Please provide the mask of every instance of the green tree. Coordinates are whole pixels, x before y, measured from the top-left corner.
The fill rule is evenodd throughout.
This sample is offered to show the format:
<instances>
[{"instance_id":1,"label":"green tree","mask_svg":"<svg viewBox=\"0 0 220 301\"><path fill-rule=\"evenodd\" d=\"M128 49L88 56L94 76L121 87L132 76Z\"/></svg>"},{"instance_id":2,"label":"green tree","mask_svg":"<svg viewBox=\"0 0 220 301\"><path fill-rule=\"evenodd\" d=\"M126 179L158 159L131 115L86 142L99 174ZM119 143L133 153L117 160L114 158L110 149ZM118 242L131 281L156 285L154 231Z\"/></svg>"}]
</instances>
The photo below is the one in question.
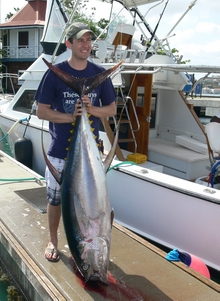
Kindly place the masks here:
<instances>
[{"instance_id":1,"label":"green tree","mask_svg":"<svg viewBox=\"0 0 220 301\"><path fill-rule=\"evenodd\" d=\"M179 54L179 50L175 49L177 48L172 48L172 49L171 51L175 58L175 60L181 64L186 64L190 62L190 61L189 59L183 60L182 59L182 55Z\"/></svg>"},{"instance_id":2,"label":"green tree","mask_svg":"<svg viewBox=\"0 0 220 301\"><path fill-rule=\"evenodd\" d=\"M14 14L14 13L10 12L6 15L5 21L8 21ZM21 8L16 8L14 7L15 12L16 14L20 9Z\"/></svg>"},{"instance_id":3,"label":"green tree","mask_svg":"<svg viewBox=\"0 0 220 301\"><path fill-rule=\"evenodd\" d=\"M99 36L102 31L108 23L109 21L103 18L101 18L98 22L95 20L96 14L96 7L88 7L89 0L83 0L77 7L77 9L74 14L73 19L75 21L83 22L84 23L88 24L95 34L97 36ZM64 0L64 4L69 14L70 15L73 9L76 2L77 1L68 0ZM106 34L102 34L100 38L105 38Z\"/></svg>"},{"instance_id":4,"label":"green tree","mask_svg":"<svg viewBox=\"0 0 220 301\"><path fill-rule=\"evenodd\" d=\"M177 48L172 48L171 50L171 54L172 53L175 60L177 62L181 64L186 64L190 62L190 60L189 59L183 60L182 59L182 55L179 54L179 50L175 49ZM164 50L165 49L163 49L160 47L158 47L157 50L157 54L164 55L166 54Z\"/></svg>"}]
</instances>

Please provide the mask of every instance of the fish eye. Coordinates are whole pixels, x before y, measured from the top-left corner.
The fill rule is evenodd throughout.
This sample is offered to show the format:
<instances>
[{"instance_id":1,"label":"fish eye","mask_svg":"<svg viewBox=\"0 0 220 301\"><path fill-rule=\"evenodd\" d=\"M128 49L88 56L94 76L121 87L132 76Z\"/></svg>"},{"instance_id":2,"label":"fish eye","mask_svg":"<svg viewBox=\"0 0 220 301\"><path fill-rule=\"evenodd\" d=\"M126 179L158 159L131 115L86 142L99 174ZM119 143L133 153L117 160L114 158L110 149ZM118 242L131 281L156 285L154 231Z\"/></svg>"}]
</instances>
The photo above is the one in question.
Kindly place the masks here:
<instances>
[{"instance_id":1,"label":"fish eye","mask_svg":"<svg viewBox=\"0 0 220 301\"><path fill-rule=\"evenodd\" d=\"M90 265L86 263L82 265L82 269L85 271L87 271L89 269Z\"/></svg>"}]
</instances>

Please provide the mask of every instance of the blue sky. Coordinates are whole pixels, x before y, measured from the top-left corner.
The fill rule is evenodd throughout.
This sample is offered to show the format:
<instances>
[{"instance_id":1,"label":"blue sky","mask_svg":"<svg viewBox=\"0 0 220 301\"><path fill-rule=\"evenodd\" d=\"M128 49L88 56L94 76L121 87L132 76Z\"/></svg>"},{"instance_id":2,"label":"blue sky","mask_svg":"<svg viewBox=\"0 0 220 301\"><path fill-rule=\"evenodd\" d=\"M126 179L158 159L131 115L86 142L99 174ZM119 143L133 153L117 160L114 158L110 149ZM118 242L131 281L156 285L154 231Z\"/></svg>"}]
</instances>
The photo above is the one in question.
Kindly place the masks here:
<instances>
[{"instance_id":1,"label":"blue sky","mask_svg":"<svg viewBox=\"0 0 220 301\"><path fill-rule=\"evenodd\" d=\"M197 0L195 5L186 15L178 26L177 26L172 33L176 35L172 37L169 40L171 48L178 48L179 53L183 55L183 59L190 59L192 65L216 65L220 66L220 0ZM157 36L161 39L167 35L167 34L187 9L193 0L169 0L168 4L157 31ZM1 20L2 24L7 13L14 12L13 8L17 7L21 8L28 2L24 0L8 0L6 1L0 0L2 2L1 7ZM162 11L167 0L163 0L165 1L158 7L150 11L147 15L148 22L153 30L156 25ZM149 8L149 4L145 10L146 12ZM103 10L101 8L102 16L103 18ZM144 6L143 8L143 15L144 13ZM99 12L97 8L97 14Z\"/></svg>"}]
</instances>

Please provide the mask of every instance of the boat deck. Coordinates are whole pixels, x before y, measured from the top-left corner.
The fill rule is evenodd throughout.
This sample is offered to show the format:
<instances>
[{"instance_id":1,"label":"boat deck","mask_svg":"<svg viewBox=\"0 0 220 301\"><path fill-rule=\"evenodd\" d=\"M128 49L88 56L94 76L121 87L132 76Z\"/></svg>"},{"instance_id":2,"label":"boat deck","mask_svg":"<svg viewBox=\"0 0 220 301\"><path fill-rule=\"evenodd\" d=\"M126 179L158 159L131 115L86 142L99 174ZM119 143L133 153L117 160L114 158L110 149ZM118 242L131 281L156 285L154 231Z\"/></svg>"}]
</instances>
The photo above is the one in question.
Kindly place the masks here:
<instances>
[{"instance_id":1,"label":"boat deck","mask_svg":"<svg viewBox=\"0 0 220 301\"><path fill-rule=\"evenodd\" d=\"M56 263L48 262L44 257L44 250L48 240L47 214L40 212L27 201L31 199L41 199L44 204L45 192L45 183L42 179L35 181L31 179L41 177L0 151L0 189L1 193L0 204L0 257L19 284L20 288L30 301L41 300L75 300L93 300L97 301L106 300L129 300L144 301L151 300L158 301L185 300L198 300L202 301L213 300L219 300L219 285L205 278L187 267L182 263L171 263L165 259L166 253L117 224L113 228L109 272L109 286L98 283L90 283L86 284L75 269L71 259L62 224L59 228L59 241L60 261ZM13 177L14 181L10 181Z\"/></svg>"}]
</instances>

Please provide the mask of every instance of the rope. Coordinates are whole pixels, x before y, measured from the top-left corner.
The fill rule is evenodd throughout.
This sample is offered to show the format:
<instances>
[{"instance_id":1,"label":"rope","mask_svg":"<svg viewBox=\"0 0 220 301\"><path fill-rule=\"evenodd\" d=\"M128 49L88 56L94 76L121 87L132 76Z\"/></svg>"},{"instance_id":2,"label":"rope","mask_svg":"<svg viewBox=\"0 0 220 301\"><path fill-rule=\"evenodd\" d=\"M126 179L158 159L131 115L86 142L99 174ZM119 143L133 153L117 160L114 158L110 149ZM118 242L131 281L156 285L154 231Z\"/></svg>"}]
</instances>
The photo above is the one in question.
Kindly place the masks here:
<instances>
[{"instance_id":1,"label":"rope","mask_svg":"<svg viewBox=\"0 0 220 301\"><path fill-rule=\"evenodd\" d=\"M125 161L121 162L113 166L108 169L108 172L111 170L116 168L122 165L129 165L127 166L133 165L137 165L135 162L131 161Z\"/></svg>"},{"instance_id":2,"label":"rope","mask_svg":"<svg viewBox=\"0 0 220 301\"><path fill-rule=\"evenodd\" d=\"M25 118L17 120L5 135L5 136L0 139L0 143L1 142L5 139L7 138L7 137L13 130L17 124L22 122L23 121L28 121L28 118Z\"/></svg>"},{"instance_id":3,"label":"rope","mask_svg":"<svg viewBox=\"0 0 220 301\"><path fill-rule=\"evenodd\" d=\"M0 178L0 182L14 182L29 181L44 180L46 179L44 178L38 178L40 179L34 178L13 178L9 179L5 178Z\"/></svg>"}]
</instances>

